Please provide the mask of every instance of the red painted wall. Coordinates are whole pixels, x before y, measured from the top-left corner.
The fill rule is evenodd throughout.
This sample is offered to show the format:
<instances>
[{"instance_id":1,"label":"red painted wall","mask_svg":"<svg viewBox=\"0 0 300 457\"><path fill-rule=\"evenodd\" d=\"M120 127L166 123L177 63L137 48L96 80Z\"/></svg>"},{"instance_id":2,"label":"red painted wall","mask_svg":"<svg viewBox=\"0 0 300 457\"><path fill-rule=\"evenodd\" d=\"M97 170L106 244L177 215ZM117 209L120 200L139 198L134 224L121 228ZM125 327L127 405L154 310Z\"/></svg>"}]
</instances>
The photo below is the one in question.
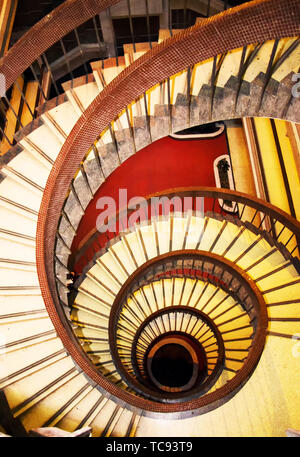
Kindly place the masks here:
<instances>
[{"instance_id":1,"label":"red painted wall","mask_svg":"<svg viewBox=\"0 0 300 457\"><path fill-rule=\"evenodd\" d=\"M151 144L130 158L114 171L99 189L94 198L87 208L84 216L80 224L72 246L72 252L76 252L82 241L96 227L96 220L101 210L96 209L96 203L99 198L105 196L113 197L118 205L119 189L127 189L128 200L135 196L140 196L144 197L150 194L172 188L181 187L204 186L216 187L213 168L213 162L219 156L228 153L226 135L223 133L216 138L192 140L179 140L168 137L159 140ZM92 251L88 257L92 257ZM81 262L80 271L83 266Z\"/></svg>"}]
</instances>

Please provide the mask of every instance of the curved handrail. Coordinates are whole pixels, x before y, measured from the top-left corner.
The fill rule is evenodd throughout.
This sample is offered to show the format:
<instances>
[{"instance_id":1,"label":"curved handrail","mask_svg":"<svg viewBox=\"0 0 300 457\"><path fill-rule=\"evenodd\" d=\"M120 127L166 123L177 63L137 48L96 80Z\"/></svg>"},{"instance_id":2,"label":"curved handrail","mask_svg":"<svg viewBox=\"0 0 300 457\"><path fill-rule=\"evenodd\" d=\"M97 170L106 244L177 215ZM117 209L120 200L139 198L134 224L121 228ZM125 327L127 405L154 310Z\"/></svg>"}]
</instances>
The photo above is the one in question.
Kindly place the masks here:
<instances>
[{"instance_id":1,"label":"curved handrail","mask_svg":"<svg viewBox=\"0 0 300 457\"><path fill-rule=\"evenodd\" d=\"M71 181L77 170L80 162L93 141L122 110L129 103L155 84L195 63L212 57L230 49L285 36L294 36L299 34L300 13L298 0L291 0L287 12L285 0L256 0L203 21L202 25L192 27L156 46L126 69L108 86L104 89L81 117L67 139L52 169L44 192L39 214L37 232L37 269L43 298L49 315L63 343L75 361L86 373L94 381L104 390L108 391L118 399L121 391L100 376L87 358L78 342L73 338L71 329L66 325L65 317L60 307L60 302L56 290L54 267L54 254L57 225L62 207ZM153 406L145 404L145 411Z\"/></svg>"},{"instance_id":2,"label":"curved handrail","mask_svg":"<svg viewBox=\"0 0 300 457\"><path fill-rule=\"evenodd\" d=\"M123 303L129 289L139 278L144 276L146 271L159 263L171 259L177 259L186 258L204 260L210 261L224 268L233 275L238 277L241 282L247 286L257 318L256 327L250 352L244 365L239 371L233 379L216 391L198 399L194 397L193 401L189 400L180 404L169 403L163 407L164 412L186 411L195 409L201 411L204 405L213 409L213 404L227 401L229 397L223 393L228 390L232 393L235 390L239 388L234 380L238 379L242 386L247 380L255 367L263 350L268 322L266 307L264 300L254 281L250 280L246 273L230 261L226 260L215 254L199 251L184 250L186 251L176 251L159 256L150 260L136 270L127 280L121 288L115 299L111 309L109 323L109 344L113 362L121 376L136 390L140 390L138 383L129 378L118 353L116 342L116 333L118 318ZM143 388L142 393L147 397L151 397L151 392L147 391ZM138 401L141 406L144 399L139 398ZM209 402L214 398L212 404Z\"/></svg>"},{"instance_id":3,"label":"curved handrail","mask_svg":"<svg viewBox=\"0 0 300 457\"><path fill-rule=\"evenodd\" d=\"M194 199L198 197L208 198L214 201L221 199L233 202L237 209L236 218L242 220L246 207L254 211L253 212L251 224L255 227L256 212L261 214L262 216L259 220L260 223L257 228L261 229L263 222L266 221L266 217L270 218L269 224L274 232L274 221L277 221L289 230L295 237L297 246L299 247L300 235L300 222L284 211L268 202L253 196L235 190L200 186L191 187L173 188L147 195L144 200L147 202L147 208L151 207L151 201L156 198L166 197L170 200L174 197L178 197L183 200L186 197L191 197ZM99 238L99 233L96 226L89 238L79 250L70 257L70 269L83 254L84 256L84 252L94 240ZM136 210L124 208L118 211L116 215L108 219L107 224L112 226L114 222L117 222L127 215L127 221L130 216ZM275 243L279 241L284 232L282 231L280 235L273 233L273 238ZM220 213L226 217L227 212L220 207ZM243 208L238 213L238 205L242 205ZM295 246L289 252L292 254ZM264 220L261 224L262 218Z\"/></svg>"},{"instance_id":4,"label":"curved handrail","mask_svg":"<svg viewBox=\"0 0 300 457\"><path fill-rule=\"evenodd\" d=\"M298 34L299 30L299 25L288 26L284 33L278 32L275 27L268 28L268 33L262 33L266 28L261 26L260 14L265 16L265 20L273 24L272 17L278 13L283 14L290 19L293 7L286 13L281 0L269 1L269 0L252 2L225 12L203 21L201 27L196 25L159 44L135 61L117 77L98 95L78 121L66 141L51 173L46 190L44 201L55 192L61 195L67 195L68 185L76 173L82 159L93 142L97 140L100 131L104 131L108 124L129 104L150 88L161 81L198 62L208 59L229 49L243 46L255 42L273 38L280 35ZM49 220L54 221L57 217L57 200L54 205L49 203ZM244 29L243 37L235 31ZM299 16L299 12L295 6L294 16ZM286 17L282 17L283 23L289 24ZM224 40L220 41L219 32L224 36ZM59 174L63 168L63 177ZM186 51L193 48L193 52ZM219 33L216 37L216 29Z\"/></svg>"},{"instance_id":5,"label":"curved handrail","mask_svg":"<svg viewBox=\"0 0 300 457\"><path fill-rule=\"evenodd\" d=\"M102 11L120 2L120 0L100 0L96 2L93 0L68 0L56 8L37 23L20 38L8 51L0 60L0 73L4 74L6 79L6 88L9 89L16 80L39 56L54 44L74 29L98 14Z\"/></svg>"},{"instance_id":6,"label":"curved handrail","mask_svg":"<svg viewBox=\"0 0 300 457\"><path fill-rule=\"evenodd\" d=\"M154 274L153 271L157 266L160 270L165 262L168 266L172 261L181 263L182 260L199 262L202 264L206 262L213 268L213 271L217 266L218 272L222 276L222 271L226 271L226 281L243 296L247 295L247 307L244 299L242 306L239 298L238 301L249 316L249 327L251 326L254 332L251 338L253 342L248 349L247 359L254 352L257 356L257 362L260 355L259 344L257 348L256 346L259 336L264 334L266 330L268 318L264 301L254 282L253 283L245 273L230 261L226 261L219 256L213 254L189 250L187 251L177 251L172 253L168 253L152 259L143 265L130 276L119 292L111 308L109 324L109 344L113 365L129 387L142 396L152 400L170 404L180 400L187 402L193 397L195 399L200 395L207 393L211 384L211 379L206 382L200 387L192 391L187 392L186 397L181 395L172 395L165 401L163 396L157 394L150 388L146 384L146 389L127 373L128 362L124 367L122 361L122 355L118 353L118 339L117 330L120 324L119 317L123 315L122 306L125 302L128 309L127 298L136 287L137 283L142 280L141 288L143 285L143 279L148 277L148 273ZM141 329L150 320L155 316L158 316L162 310L149 314L148 318L141 323ZM177 305L163 308L167 312L176 312L181 307ZM132 338L132 332L128 332L126 339L126 345L129 341L128 338L132 339L133 343L139 332L137 329L136 337ZM123 321L119 328L126 333L126 327ZM186 311L190 308L186 305L181 308ZM221 399L221 393L219 401L226 401L226 399ZM219 366L214 373L219 373ZM101 361L97 366L101 367ZM193 409L190 403L189 408ZM236 280L239 284L234 284ZM219 271L220 268L224 270Z\"/></svg>"},{"instance_id":7,"label":"curved handrail","mask_svg":"<svg viewBox=\"0 0 300 457\"><path fill-rule=\"evenodd\" d=\"M197 397L201 394L202 395L210 389L222 371L224 361L225 353L224 343L221 335L213 320L202 312L196 309L192 309L188 307L178 306L175 311L179 312L193 315L208 326L215 336L218 348L218 356L217 361L212 373L208 377L205 382L190 391L186 394L182 395L182 393L169 394L166 401L166 394L159 393L139 384L122 366L122 371L118 373L123 375L126 383L132 388L142 395L150 398L155 401L156 400L166 403L173 403L184 400L187 401ZM146 319L137 331L133 341L132 352L132 360L134 357L134 348L144 328L154 319L158 316L172 312L175 312L171 308L166 308L164 309L152 314Z\"/></svg>"},{"instance_id":8,"label":"curved handrail","mask_svg":"<svg viewBox=\"0 0 300 457\"><path fill-rule=\"evenodd\" d=\"M128 309L128 303L127 299L135 295L136 291L162 278L188 278L203 281L223 290L227 295L232 297L236 303L247 313L250 319L254 331L257 324L255 309L250 298L249 292L239 280L237 275L233 277L226 272L226 276L222 282L225 270L220 270L220 264L218 264L218 271L215 272L216 263L212 263L209 259L206 261L201 260L201 271L203 274L199 276L200 270L198 270L200 261L196 256L179 257L175 252L172 257L166 256L158 260L156 264L150 266L146 273L143 271L140 277L133 279L131 284L125 293L123 303L126 303L126 309ZM134 347L137 341L140 330L135 329L136 334L132 341L132 347L131 358L127 359L131 364L139 380L137 364L134 355L135 352ZM136 384L132 384L132 377L126 374L129 365L126 361L126 369L118 373L124 374L125 383L143 396L143 390ZM122 333L127 333L127 329L126 325L127 319L125 321L119 320L123 314L121 309L119 309L117 321L118 323L118 328L122 328ZM156 312L152 313L141 323L140 328L141 331L149 321L160 315L162 308ZM166 306L162 309L172 313L182 308L179 305L173 306ZM189 271L189 267L182 265L183 260L193 260L192 270ZM210 389L205 390L203 384L193 393L202 395ZM153 400L158 399L159 401L163 400L161 396L157 397L149 392L150 398ZM126 345L132 337L132 333L128 332L126 339ZM205 387L211 386L211 379L205 383ZM182 310L193 309L186 305ZM101 371L101 360L97 365ZM183 400L183 397L179 396L178 400ZM116 346L116 340L112 345ZM93 352L92 350L87 352L89 354ZM166 271L164 265L169 269ZM171 275L168 273L171 269ZM192 392L187 393L190 396Z\"/></svg>"},{"instance_id":9,"label":"curved handrail","mask_svg":"<svg viewBox=\"0 0 300 457\"><path fill-rule=\"evenodd\" d=\"M179 194L182 194L188 196L198 194L205 197L217 198L230 200L230 198L237 203L244 204L260 212L262 212L279 221L298 236L300 236L300 222L284 211L268 202L253 196L238 191L234 191L230 189L203 187L199 186L200 187L170 189L165 191L170 198ZM148 198L159 197L163 193L160 192L149 195Z\"/></svg>"},{"instance_id":10,"label":"curved handrail","mask_svg":"<svg viewBox=\"0 0 300 457\"><path fill-rule=\"evenodd\" d=\"M225 44L216 39L215 33L216 27L223 31L226 37L226 29L244 27L246 32L242 39L233 34L231 38L236 40L236 46L240 46L247 42L247 37L251 43L258 35L252 32L259 23L260 14L271 20L272 15L283 6L281 0L270 2L266 0L247 4L240 8L235 8L206 20L201 28L193 27L186 30L153 48L127 68L99 94L79 120L68 137L52 169L42 200L39 224L44 226L43 231L47 226L47 251L50 246L52 254L55 240L53 235L54 229L57 225L64 198L68 191L69 184L76 172L81 159L89 148L91 143L108 124L125 106L155 83L168 75L173 74L202 59L212 55L212 50L216 50L216 54L226 48ZM191 55L187 52L180 54L180 60L177 55L181 51L187 51L186 46L201 42L200 37L210 48L194 47L196 53ZM286 13L283 12L282 22L286 25L287 21ZM299 26L294 24L292 28L294 32L298 32ZM270 29L270 33L281 34L278 30ZM210 45L207 43L207 33L211 39ZM295 16L299 15L297 8L295 8ZM164 65L166 58L169 65ZM52 256L47 254L49 261ZM49 268L53 271L53 266L49 266ZM228 37L227 44L231 42ZM48 276L52 275L49 271Z\"/></svg>"},{"instance_id":11,"label":"curved handrail","mask_svg":"<svg viewBox=\"0 0 300 457\"><path fill-rule=\"evenodd\" d=\"M50 47L74 29L90 19L104 10L118 3L121 0L101 0L97 2L93 0L67 0L38 22L17 41L0 60L0 73L5 74L7 90L25 70L44 52ZM237 7L238 11L249 10L251 16L251 9L261 3L266 3L265 12L274 10L278 10L274 13L280 15L281 21L285 11L285 0L257 0ZM284 28L287 32L287 36L293 36L298 34L297 29L297 15L299 18L299 13L297 9L297 1L293 0L289 2L290 17L289 21L285 20ZM257 41L264 41L268 39L279 38L276 29L276 24L269 20L268 27L261 30L257 37ZM223 40L226 36L221 31L217 33L219 41L221 35ZM206 23L202 20L201 24L195 25L196 28L201 28ZM261 40L259 35L266 36ZM234 33L234 28L232 28L230 33ZM240 33L239 27L236 33Z\"/></svg>"}]
</instances>

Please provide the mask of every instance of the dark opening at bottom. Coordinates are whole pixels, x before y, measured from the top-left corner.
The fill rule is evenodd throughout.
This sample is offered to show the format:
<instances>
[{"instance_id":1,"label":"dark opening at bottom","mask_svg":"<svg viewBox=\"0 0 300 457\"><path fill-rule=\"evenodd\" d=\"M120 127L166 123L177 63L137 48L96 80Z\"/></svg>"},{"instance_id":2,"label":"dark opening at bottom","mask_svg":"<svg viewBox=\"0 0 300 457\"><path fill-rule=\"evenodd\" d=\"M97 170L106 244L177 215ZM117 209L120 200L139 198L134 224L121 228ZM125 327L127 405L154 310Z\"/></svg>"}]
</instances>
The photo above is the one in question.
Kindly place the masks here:
<instances>
[{"instance_id":1,"label":"dark opening at bottom","mask_svg":"<svg viewBox=\"0 0 300 457\"><path fill-rule=\"evenodd\" d=\"M152 360L151 368L153 375L158 382L164 386L173 387L179 387L183 386L189 382L193 373L193 361L189 352L182 346L178 344L166 344L157 350Z\"/></svg>"}]
</instances>

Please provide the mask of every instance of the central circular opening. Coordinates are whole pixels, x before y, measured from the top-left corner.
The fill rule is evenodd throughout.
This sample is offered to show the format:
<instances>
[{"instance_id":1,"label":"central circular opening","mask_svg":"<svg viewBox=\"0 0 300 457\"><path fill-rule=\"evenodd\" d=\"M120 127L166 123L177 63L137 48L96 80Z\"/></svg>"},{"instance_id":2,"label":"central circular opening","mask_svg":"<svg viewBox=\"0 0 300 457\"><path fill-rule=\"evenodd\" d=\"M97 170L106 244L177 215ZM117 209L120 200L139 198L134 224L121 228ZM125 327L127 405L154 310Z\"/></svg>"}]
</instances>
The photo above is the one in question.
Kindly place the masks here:
<instances>
[{"instance_id":1,"label":"central circular opening","mask_svg":"<svg viewBox=\"0 0 300 457\"><path fill-rule=\"evenodd\" d=\"M161 385L171 387L181 387L189 383L193 374L193 360L188 350L181 345L173 343L169 343L159 348L155 353L152 360L151 367L153 376Z\"/></svg>"}]
</instances>

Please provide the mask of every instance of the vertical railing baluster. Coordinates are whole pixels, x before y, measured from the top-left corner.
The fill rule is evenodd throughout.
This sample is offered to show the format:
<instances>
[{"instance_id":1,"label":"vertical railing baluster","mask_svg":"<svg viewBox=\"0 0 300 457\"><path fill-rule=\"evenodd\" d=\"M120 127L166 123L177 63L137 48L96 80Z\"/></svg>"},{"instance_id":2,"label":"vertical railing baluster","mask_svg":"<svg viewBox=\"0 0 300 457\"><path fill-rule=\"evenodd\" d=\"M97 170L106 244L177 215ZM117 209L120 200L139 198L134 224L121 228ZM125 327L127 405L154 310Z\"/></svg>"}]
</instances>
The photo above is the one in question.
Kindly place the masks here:
<instances>
[{"instance_id":1,"label":"vertical railing baluster","mask_svg":"<svg viewBox=\"0 0 300 457\"><path fill-rule=\"evenodd\" d=\"M252 218L250 222L250 224L252 224L256 217L258 213L258 210L256 210L253 217Z\"/></svg>"},{"instance_id":2,"label":"vertical railing baluster","mask_svg":"<svg viewBox=\"0 0 300 457\"><path fill-rule=\"evenodd\" d=\"M212 212L214 213L215 208L216 198L214 197L213 201Z\"/></svg>"},{"instance_id":3,"label":"vertical railing baluster","mask_svg":"<svg viewBox=\"0 0 300 457\"><path fill-rule=\"evenodd\" d=\"M10 140L5 132L5 126L3 130L1 126L0 128L0 131L2 135L2 139L5 138L7 142L8 142L10 146L12 146L14 145L13 141ZM6 112L4 106L4 105L1 99L0 100L0 110L3 116L3 119L6 119Z\"/></svg>"},{"instance_id":4,"label":"vertical railing baluster","mask_svg":"<svg viewBox=\"0 0 300 457\"><path fill-rule=\"evenodd\" d=\"M296 245L290 253L291 256L298 247L299 250L299 246L297 243Z\"/></svg>"},{"instance_id":5,"label":"vertical railing baluster","mask_svg":"<svg viewBox=\"0 0 300 457\"><path fill-rule=\"evenodd\" d=\"M46 96L43 88L38 77L37 76L36 72L33 65L31 65L30 68L32 72L34 78L37 83L41 94L45 101L49 100L48 99L48 97Z\"/></svg>"},{"instance_id":6,"label":"vertical railing baluster","mask_svg":"<svg viewBox=\"0 0 300 457\"><path fill-rule=\"evenodd\" d=\"M18 122L21 128L24 128L24 125L23 125L20 117L16 112L14 108L10 102L6 95L2 98L4 98L7 104L11 110Z\"/></svg>"},{"instance_id":7,"label":"vertical railing baluster","mask_svg":"<svg viewBox=\"0 0 300 457\"><path fill-rule=\"evenodd\" d=\"M191 109L191 80L193 69L193 68L188 67L187 70L187 91L188 109L188 124L190 127Z\"/></svg>"},{"instance_id":8,"label":"vertical railing baluster","mask_svg":"<svg viewBox=\"0 0 300 457\"><path fill-rule=\"evenodd\" d=\"M68 60L66 49L64 43L62 39L59 40L62 49L64 58L69 74L71 75L72 83L75 78L70 65L69 58Z\"/></svg>"},{"instance_id":9,"label":"vertical railing baluster","mask_svg":"<svg viewBox=\"0 0 300 457\"><path fill-rule=\"evenodd\" d=\"M207 12L206 16L209 17L210 15L210 2L211 4L210 0L208 0L207 7Z\"/></svg>"},{"instance_id":10,"label":"vertical railing baluster","mask_svg":"<svg viewBox=\"0 0 300 457\"><path fill-rule=\"evenodd\" d=\"M288 240L284 245L286 248L287 246L295 235L296 234L292 233Z\"/></svg>"},{"instance_id":11,"label":"vertical railing baluster","mask_svg":"<svg viewBox=\"0 0 300 457\"><path fill-rule=\"evenodd\" d=\"M244 203L243 208L240 214L239 218L241 221L246 207L246 203L245 205Z\"/></svg>"},{"instance_id":12,"label":"vertical railing baluster","mask_svg":"<svg viewBox=\"0 0 300 457\"><path fill-rule=\"evenodd\" d=\"M113 25L112 17L111 12L111 8L109 7L106 11L109 17L110 23L112 24L113 36L114 45L115 51L116 65L119 66L118 48L117 43L115 31Z\"/></svg>"},{"instance_id":13,"label":"vertical railing baluster","mask_svg":"<svg viewBox=\"0 0 300 457\"><path fill-rule=\"evenodd\" d=\"M145 112L147 124L150 138L150 142L152 142L151 128L150 125L150 117L148 111L147 96L145 92L144 92L143 96L144 102Z\"/></svg>"},{"instance_id":14,"label":"vertical railing baluster","mask_svg":"<svg viewBox=\"0 0 300 457\"><path fill-rule=\"evenodd\" d=\"M129 113L128 106L126 106L125 109L126 117L129 128L131 138L133 147L134 149L134 153L136 153L136 147L134 134L134 130L131 122L131 118Z\"/></svg>"},{"instance_id":15,"label":"vertical railing baluster","mask_svg":"<svg viewBox=\"0 0 300 457\"><path fill-rule=\"evenodd\" d=\"M185 22L187 22L186 18L187 14L187 0L184 0L184 4L183 17L183 28L185 29L187 27L187 23Z\"/></svg>"},{"instance_id":16,"label":"vertical railing baluster","mask_svg":"<svg viewBox=\"0 0 300 457\"><path fill-rule=\"evenodd\" d=\"M33 119L34 119L34 114L31 109L27 101L22 89L21 89L19 84L17 80L16 79L15 84L20 94L23 101L27 107Z\"/></svg>"},{"instance_id":17,"label":"vertical railing baluster","mask_svg":"<svg viewBox=\"0 0 300 457\"><path fill-rule=\"evenodd\" d=\"M172 19L172 10L170 4L171 0L168 0L168 11L169 27L170 34L171 38L173 36Z\"/></svg>"},{"instance_id":18,"label":"vertical railing baluster","mask_svg":"<svg viewBox=\"0 0 300 457\"><path fill-rule=\"evenodd\" d=\"M80 53L82 60L84 68L86 75L89 73L87 65L84 58L84 54L81 42L80 41L80 40L77 28L76 29L75 27L74 32L76 39L76 41L80 51Z\"/></svg>"},{"instance_id":19,"label":"vertical railing baluster","mask_svg":"<svg viewBox=\"0 0 300 457\"><path fill-rule=\"evenodd\" d=\"M169 122L169 133L172 133L172 114L171 97L170 80L169 76L167 79L167 94L168 104Z\"/></svg>"},{"instance_id":20,"label":"vertical railing baluster","mask_svg":"<svg viewBox=\"0 0 300 457\"><path fill-rule=\"evenodd\" d=\"M260 229L261 228L264 221L267 215L266 216L266 212L261 219L261 221L258 227L256 228Z\"/></svg>"},{"instance_id":21,"label":"vertical railing baluster","mask_svg":"<svg viewBox=\"0 0 300 457\"><path fill-rule=\"evenodd\" d=\"M148 40L150 48L151 50L152 48L152 43L150 27L149 9L148 1L149 0L145 0L146 12L147 26Z\"/></svg>"},{"instance_id":22,"label":"vertical railing baluster","mask_svg":"<svg viewBox=\"0 0 300 457\"><path fill-rule=\"evenodd\" d=\"M99 50L99 54L102 62L102 68L104 68L104 60L101 51L101 42L98 27L96 17L94 16L92 20L93 20L93 23L96 37Z\"/></svg>"},{"instance_id":23,"label":"vertical railing baluster","mask_svg":"<svg viewBox=\"0 0 300 457\"><path fill-rule=\"evenodd\" d=\"M45 53L44 52L41 56L45 63L48 71L50 75L51 79L53 83L54 89L55 87L55 91L56 93L58 97L60 93L55 80L50 66L47 58Z\"/></svg>"},{"instance_id":24,"label":"vertical railing baluster","mask_svg":"<svg viewBox=\"0 0 300 457\"><path fill-rule=\"evenodd\" d=\"M127 0L127 6L129 22L130 28L131 38L133 46L134 52L136 52L136 47L134 35L133 24L132 17L131 13L130 0Z\"/></svg>"},{"instance_id":25,"label":"vertical railing baluster","mask_svg":"<svg viewBox=\"0 0 300 457\"><path fill-rule=\"evenodd\" d=\"M10 141L5 132L2 128L3 127L0 127L0 131L2 135L2 140L3 138L4 137L11 147L12 145L13 147L13 143Z\"/></svg>"}]
</instances>

